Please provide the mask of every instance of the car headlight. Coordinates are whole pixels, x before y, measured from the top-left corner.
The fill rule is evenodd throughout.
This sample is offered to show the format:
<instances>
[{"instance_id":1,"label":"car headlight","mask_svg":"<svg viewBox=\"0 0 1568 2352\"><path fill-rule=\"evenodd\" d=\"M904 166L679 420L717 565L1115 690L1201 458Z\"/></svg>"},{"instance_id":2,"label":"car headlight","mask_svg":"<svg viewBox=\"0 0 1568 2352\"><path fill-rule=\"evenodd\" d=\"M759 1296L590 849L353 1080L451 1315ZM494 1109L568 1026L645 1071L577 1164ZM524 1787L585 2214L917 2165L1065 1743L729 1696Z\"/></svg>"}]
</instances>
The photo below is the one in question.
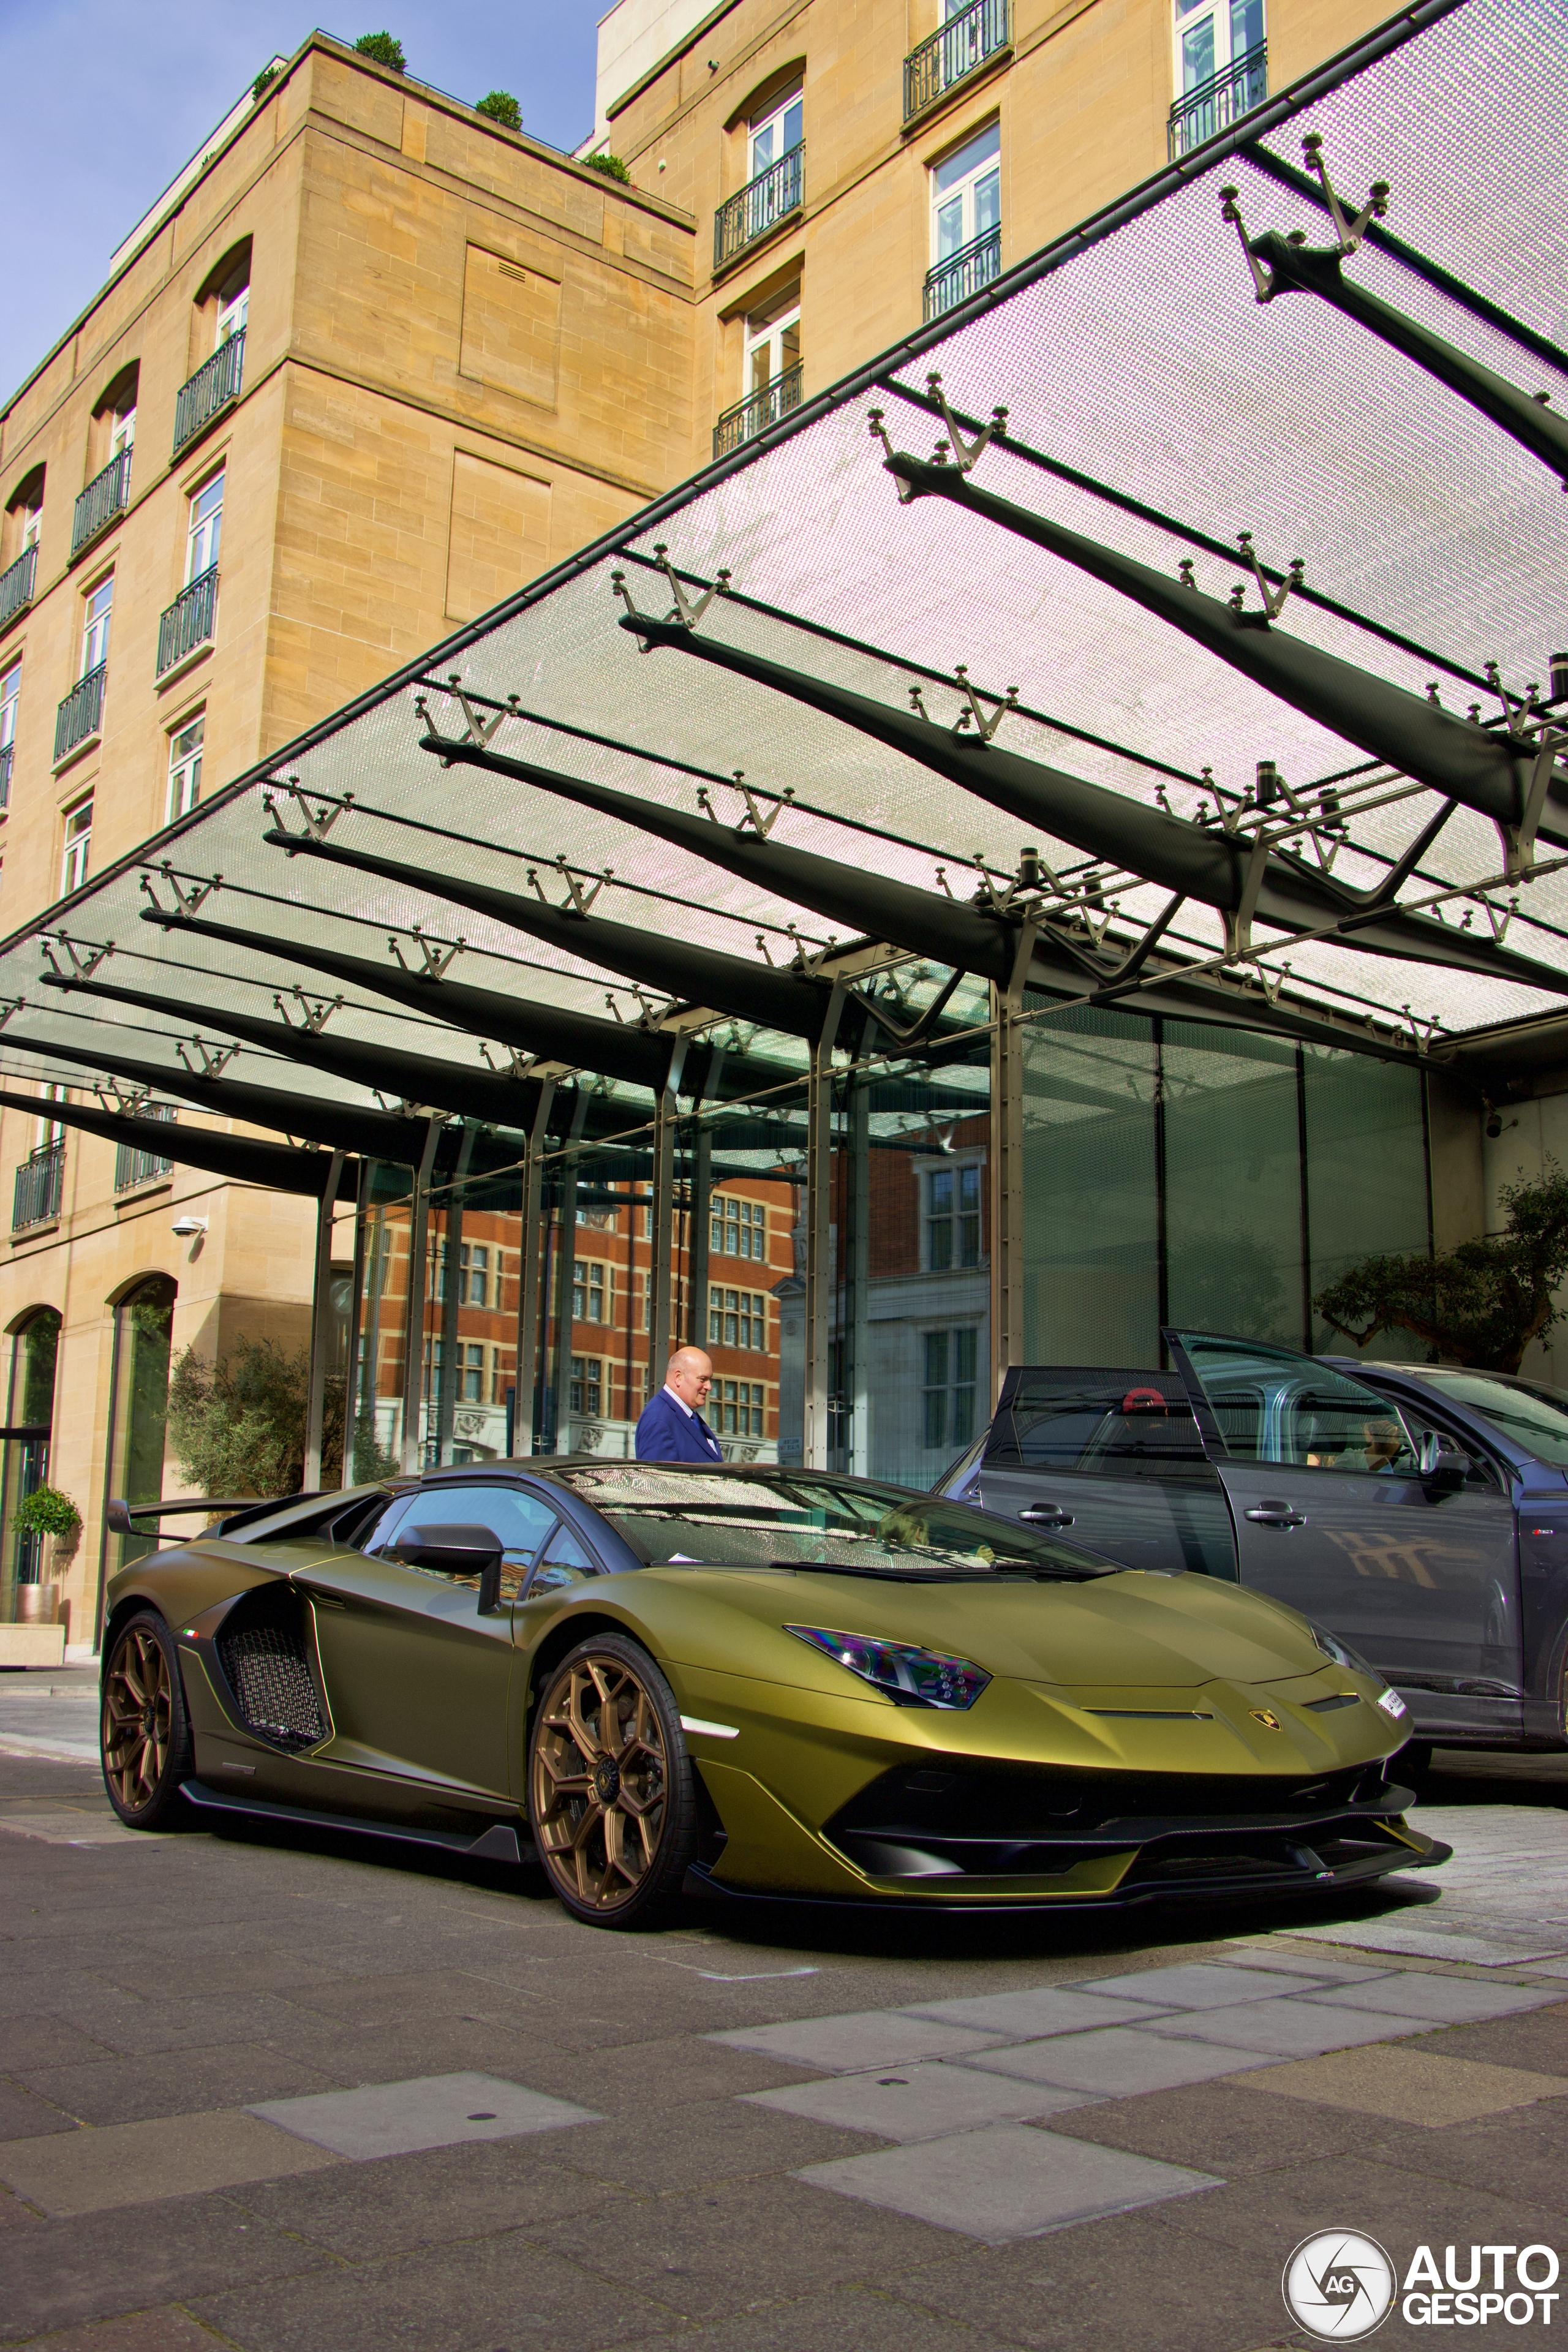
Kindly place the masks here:
<instances>
[{"instance_id":1,"label":"car headlight","mask_svg":"<svg viewBox=\"0 0 1568 2352\"><path fill-rule=\"evenodd\" d=\"M900 1705L963 1711L974 1704L993 1677L967 1660L925 1649L839 1631L789 1624L783 1629L805 1641Z\"/></svg>"},{"instance_id":2,"label":"car headlight","mask_svg":"<svg viewBox=\"0 0 1568 2352\"><path fill-rule=\"evenodd\" d=\"M1394 1721L1403 1720L1408 1711L1405 1704L1396 1692L1387 1685L1380 1673L1354 1650L1327 1630L1311 1622L1310 1630L1318 1648L1336 1664L1363 1675L1381 1686L1375 1704Z\"/></svg>"}]
</instances>

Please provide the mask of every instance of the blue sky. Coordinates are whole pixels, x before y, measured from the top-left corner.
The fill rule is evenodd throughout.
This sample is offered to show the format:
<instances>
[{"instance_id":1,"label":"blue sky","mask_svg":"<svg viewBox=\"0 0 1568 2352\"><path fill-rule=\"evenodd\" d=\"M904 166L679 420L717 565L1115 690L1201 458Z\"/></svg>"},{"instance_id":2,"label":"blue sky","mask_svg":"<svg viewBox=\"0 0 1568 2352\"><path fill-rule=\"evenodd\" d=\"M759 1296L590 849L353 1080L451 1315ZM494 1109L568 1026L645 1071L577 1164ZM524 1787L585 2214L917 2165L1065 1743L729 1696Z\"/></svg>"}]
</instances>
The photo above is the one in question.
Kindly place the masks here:
<instances>
[{"instance_id":1,"label":"blue sky","mask_svg":"<svg viewBox=\"0 0 1568 2352\"><path fill-rule=\"evenodd\" d=\"M148 0L0 0L0 216L7 229L0 321L0 401L6 399L103 283L109 256L274 53L290 54L319 17L309 3L263 9L223 0L175 6ZM497 87L519 98L526 131L563 148L575 145L592 129L595 22L610 0L370 0L372 14L326 25L345 40L385 26L402 41L411 73L469 101Z\"/></svg>"}]
</instances>

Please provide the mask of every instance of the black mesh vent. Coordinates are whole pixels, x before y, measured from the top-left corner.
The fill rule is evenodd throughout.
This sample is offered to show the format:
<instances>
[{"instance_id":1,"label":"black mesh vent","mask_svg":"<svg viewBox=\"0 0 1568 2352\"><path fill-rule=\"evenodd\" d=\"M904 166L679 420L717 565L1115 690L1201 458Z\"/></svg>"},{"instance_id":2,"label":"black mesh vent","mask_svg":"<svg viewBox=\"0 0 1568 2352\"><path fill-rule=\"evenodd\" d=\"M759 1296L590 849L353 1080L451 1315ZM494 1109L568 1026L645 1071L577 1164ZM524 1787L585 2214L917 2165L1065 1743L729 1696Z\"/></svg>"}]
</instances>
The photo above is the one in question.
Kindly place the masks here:
<instances>
[{"instance_id":1,"label":"black mesh vent","mask_svg":"<svg viewBox=\"0 0 1568 2352\"><path fill-rule=\"evenodd\" d=\"M273 1744L292 1749L307 1748L325 1738L328 1728L307 1659L302 1634L295 1625L253 1622L225 1629L216 1646L246 1726Z\"/></svg>"}]
</instances>

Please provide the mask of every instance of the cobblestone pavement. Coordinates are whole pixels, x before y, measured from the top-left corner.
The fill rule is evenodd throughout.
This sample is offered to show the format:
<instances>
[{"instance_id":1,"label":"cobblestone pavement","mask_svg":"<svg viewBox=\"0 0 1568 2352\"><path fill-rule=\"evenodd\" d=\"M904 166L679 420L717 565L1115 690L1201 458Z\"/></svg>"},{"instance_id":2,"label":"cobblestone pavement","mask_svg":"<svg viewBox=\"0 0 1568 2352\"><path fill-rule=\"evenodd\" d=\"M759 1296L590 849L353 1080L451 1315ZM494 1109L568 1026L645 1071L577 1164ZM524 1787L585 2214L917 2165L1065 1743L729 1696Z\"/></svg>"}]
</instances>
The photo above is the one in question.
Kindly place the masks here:
<instances>
[{"instance_id":1,"label":"cobblestone pavement","mask_svg":"<svg viewBox=\"0 0 1568 2352\"><path fill-rule=\"evenodd\" d=\"M1421 1818L1457 1845L1457 1868L1331 1907L1108 1923L853 1921L805 1911L715 1922L704 1908L665 1935L619 1937L574 1926L529 1875L322 1836L243 1830L140 1838L119 1828L89 1766L91 1701L63 1676L56 1696L0 1686L0 2340L69 2352L584 2352L679 2343L698 2352L1245 2352L1299 2343L1279 2294L1285 2258L1317 2229L1370 2232L1404 2276L1423 2244L1490 2274L1517 2248L1568 2249L1568 1760L1439 1758ZM1396 2306L1378 2347L1447 2341ZM1526 2346L1549 2331L1516 2304L1492 2324Z\"/></svg>"}]
</instances>

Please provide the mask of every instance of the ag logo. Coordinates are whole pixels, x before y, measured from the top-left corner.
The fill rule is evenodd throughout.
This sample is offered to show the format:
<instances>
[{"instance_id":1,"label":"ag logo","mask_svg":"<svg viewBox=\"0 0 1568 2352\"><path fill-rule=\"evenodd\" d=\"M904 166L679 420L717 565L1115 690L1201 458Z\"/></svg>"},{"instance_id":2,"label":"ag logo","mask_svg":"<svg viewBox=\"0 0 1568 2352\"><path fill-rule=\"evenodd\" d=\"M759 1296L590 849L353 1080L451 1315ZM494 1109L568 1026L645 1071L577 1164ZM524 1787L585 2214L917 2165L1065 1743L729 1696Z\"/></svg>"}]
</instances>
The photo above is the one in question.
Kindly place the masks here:
<instances>
[{"instance_id":1,"label":"ag logo","mask_svg":"<svg viewBox=\"0 0 1568 2352\"><path fill-rule=\"evenodd\" d=\"M1326 2342L1356 2343L1372 2335L1386 2318L1396 2296L1397 2281L1389 2256L1376 2241L1352 2230L1319 2232L1300 2244L1287 2263L1282 2278L1283 2300L1291 2317L1310 2336Z\"/></svg>"},{"instance_id":2,"label":"ag logo","mask_svg":"<svg viewBox=\"0 0 1568 2352\"><path fill-rule=\"evenodd\" d=\"M1270 1710L1263 1708L1251 1709L1252 1718L1265 1727L1272 1730L1280 1728L1280 1719Z\"/></svg>"}]
</instances>

